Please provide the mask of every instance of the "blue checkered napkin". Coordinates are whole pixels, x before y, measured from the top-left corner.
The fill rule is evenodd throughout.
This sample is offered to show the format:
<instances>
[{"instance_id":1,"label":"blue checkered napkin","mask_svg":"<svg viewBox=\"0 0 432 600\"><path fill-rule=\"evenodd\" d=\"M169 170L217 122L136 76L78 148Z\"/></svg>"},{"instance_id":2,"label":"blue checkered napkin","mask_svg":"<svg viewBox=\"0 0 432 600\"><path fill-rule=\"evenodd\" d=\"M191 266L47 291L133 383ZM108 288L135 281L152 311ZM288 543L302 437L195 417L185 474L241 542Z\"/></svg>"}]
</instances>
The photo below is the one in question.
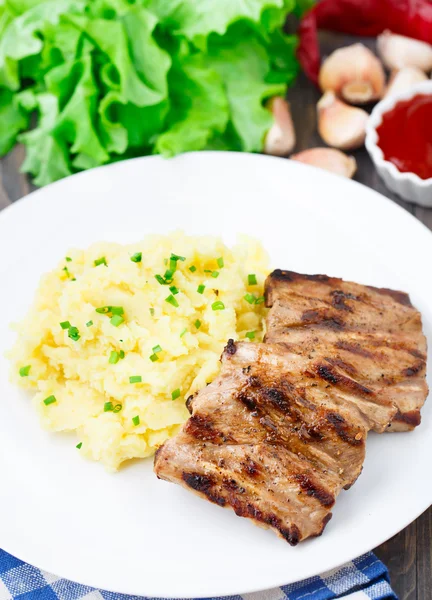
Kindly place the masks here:
<instances>
[{"instance_id":1,"label":"blue checkered napkin","mask_svg":"<svg viewBox=\"0 0 432 600\"><path fill-rule=\"evenodd\" d=\"M304 581L263 592L228 597L224 600L329 600L341 597L352 600L385 599L397 599L390 586L386 566L372 553L368 553L338 569ZM0 549L0 600L132 600L141 600L140 597L112 593L77 584L42 571L25 563Z\"/></svg>"}]
</instances>

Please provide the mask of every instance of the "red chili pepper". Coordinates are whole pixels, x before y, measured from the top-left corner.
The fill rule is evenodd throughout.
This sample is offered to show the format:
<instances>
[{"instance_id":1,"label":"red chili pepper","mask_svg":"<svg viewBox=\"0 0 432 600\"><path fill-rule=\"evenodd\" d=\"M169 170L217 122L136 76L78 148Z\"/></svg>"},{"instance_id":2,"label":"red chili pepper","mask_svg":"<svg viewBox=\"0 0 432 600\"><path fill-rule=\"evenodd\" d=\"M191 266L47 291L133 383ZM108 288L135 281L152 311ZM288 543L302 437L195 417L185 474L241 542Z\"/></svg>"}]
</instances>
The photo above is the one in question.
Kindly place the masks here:
<instances>
[{"instance_id":1,"label":"red chili pepper","mask_svg":"<svg viewBox=\"0 0 432 600\"><path fill-rule=\"evenodd\" d=\"M317 84L320 65L320 53L317 35L318 29L323 29L361 36L376 36L388 29L395 33L432 43L432 2L428 0L322 0L304 16L300 24L299 33L300 40L297 55L305 73L313 82Z\"/></svg>"}]
</instances>

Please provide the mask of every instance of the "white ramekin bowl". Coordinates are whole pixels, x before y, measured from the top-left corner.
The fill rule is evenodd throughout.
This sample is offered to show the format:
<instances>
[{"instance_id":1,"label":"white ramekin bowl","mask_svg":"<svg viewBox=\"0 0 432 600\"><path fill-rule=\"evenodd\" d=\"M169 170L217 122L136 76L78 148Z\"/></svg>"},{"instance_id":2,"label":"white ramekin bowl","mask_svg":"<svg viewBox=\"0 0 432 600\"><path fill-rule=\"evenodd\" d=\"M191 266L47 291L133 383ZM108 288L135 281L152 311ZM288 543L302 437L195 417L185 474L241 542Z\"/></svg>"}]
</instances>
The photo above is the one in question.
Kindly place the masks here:
<instances>
[{"instance_id":1,"label":"white ramekin bowl","mask_svg":"<svg viewBox=\"0 0 432 600\"><path fill-rule=\"evenodd\" d=\"M373 110L368 120L366 130L366 148L379 174L388 188L406 200L427 207L432 207L432 178L422 179L417 175L413 173L400 172L394 164L384 159L383 153L377 143L378 137L376 130L381 123L383 114L393 109L398 102L412 98L418 94L432 94L432 80L427 80L416 85L409 89L384 99L377 104Z\"/></svg>"}]
</instances>

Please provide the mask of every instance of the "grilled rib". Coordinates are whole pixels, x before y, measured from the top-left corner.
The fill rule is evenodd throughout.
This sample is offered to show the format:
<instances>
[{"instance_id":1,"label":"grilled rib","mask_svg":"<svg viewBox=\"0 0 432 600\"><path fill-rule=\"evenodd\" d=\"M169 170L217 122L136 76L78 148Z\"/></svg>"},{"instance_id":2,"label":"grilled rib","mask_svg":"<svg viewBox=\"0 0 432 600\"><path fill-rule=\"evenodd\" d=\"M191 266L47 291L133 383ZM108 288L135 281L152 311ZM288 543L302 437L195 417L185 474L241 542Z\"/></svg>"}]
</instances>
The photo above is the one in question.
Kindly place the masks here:
<instances>
[{"instance_id":1,"label":"grilled rib","mask_svg":"<svg viewBox=\"0 0 432 600\"><path fill-rule=\"evenodd\" d=\"M428 390L425 379L426 371L426 340L422 332L421 314L411 305L409 296L402 292L361 285L322 275L303 275L289 271L275 270L266 281L266 304L270 309L267 319L266 343L283 343L315 358L320 357L323 366L321 374L332 386L346 394L345 376L349 378L370 392L345 398L361 409L371 428L377 431L401 431L410 430L420 424L420 410L424 403Z\"/></svg>"}]
</instances>

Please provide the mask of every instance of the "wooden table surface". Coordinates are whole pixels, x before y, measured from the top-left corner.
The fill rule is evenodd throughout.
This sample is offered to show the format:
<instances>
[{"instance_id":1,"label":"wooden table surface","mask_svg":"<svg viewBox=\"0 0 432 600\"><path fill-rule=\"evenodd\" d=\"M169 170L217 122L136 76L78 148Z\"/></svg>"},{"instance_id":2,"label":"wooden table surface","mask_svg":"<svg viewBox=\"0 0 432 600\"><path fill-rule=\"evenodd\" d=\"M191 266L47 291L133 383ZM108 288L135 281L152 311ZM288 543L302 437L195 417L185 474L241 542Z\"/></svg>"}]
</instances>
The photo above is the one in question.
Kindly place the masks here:
<instances>
[{"instance_id":1,"label":"wooden table surface","mask_svg":"<svg viewBox=\"0 0 432 600\"><path fill-rule=\"evenodd\" d=\"M378 557L384 561L390 572L392 585L401 600L432 600L432 507L413 523L393 538L375 550ZM302 75L295 86L290 90L288 95L291 105L297 132L297 151L312 147L324 145L317 134L315 106L320 94ZM23 147L18 147L0 162L0 210L34 189L28 179L18 171L24 156ZM376 190L396 202L432 229L432 209L424 209L404 202L387 190L377 174L365 150L361 149L352 153L356 158L358 165L356 180ZM324 52L328 53L333 47L343 45L350 41L348 37L332 36L323 39ZM431 476L428 472L425 477Z\"/></svg>"}]
</instances>

